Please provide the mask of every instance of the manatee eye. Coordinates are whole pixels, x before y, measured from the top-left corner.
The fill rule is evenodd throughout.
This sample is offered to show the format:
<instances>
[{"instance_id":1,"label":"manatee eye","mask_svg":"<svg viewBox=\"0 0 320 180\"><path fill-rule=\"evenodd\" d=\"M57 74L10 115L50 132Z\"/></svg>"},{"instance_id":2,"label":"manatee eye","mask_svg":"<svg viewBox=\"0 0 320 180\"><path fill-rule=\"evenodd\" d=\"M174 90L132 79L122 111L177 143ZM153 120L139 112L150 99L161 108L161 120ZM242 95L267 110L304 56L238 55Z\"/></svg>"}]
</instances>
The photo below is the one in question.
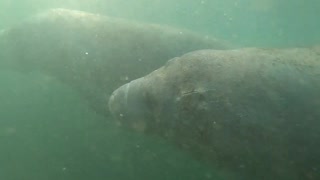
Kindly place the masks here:
<instances>
[{"instance_id":1,"label":"manatee eye","mask_svg":"<svg viewBox=\"0 0 320 180\"><path fill-rule=\"evenodd\" d=\"M194 115L197 111L199 113L203 113L203 111L208 110L208 98L206 92L208 91L198 90L193 90L191 91L182 93L178 100L177 99L179 110L180 108L181 113L191 113L191 111Z\"/></svg>"}]
</instances>

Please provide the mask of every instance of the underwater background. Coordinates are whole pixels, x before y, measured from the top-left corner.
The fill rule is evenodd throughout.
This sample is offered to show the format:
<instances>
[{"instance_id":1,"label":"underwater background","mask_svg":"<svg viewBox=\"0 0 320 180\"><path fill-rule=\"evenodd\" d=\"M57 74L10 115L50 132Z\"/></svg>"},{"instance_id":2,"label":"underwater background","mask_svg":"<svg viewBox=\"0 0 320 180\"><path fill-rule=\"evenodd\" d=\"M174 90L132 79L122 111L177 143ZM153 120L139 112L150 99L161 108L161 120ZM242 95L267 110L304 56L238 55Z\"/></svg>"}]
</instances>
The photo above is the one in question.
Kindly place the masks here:
<instances>
[{"instance_id":1,"label":"underwater background","mask_svg":"<svg viewBox=\"0 0 320 180\"><path fill-rule=\"evenodd\" d=\"M54 79L37 73L22 74L8 70L0 72L0 180L98 180L107 179L118 180L139 179L170 180L221 179L214 170L205 164L197 161L160 139L153 137L149 137L117 128L115 124L90 109L76 91ZM229 41L240 47L248 46L261 47L302 47L316 45L320 43L320 1L315 0L169 0L45 0L0 0L0 29L14 26L36 14L52 8L63 8L81 10L94 13L144 22L148 22L189 29L202 34L212 36Z\"/></svg>"}]
</instances>

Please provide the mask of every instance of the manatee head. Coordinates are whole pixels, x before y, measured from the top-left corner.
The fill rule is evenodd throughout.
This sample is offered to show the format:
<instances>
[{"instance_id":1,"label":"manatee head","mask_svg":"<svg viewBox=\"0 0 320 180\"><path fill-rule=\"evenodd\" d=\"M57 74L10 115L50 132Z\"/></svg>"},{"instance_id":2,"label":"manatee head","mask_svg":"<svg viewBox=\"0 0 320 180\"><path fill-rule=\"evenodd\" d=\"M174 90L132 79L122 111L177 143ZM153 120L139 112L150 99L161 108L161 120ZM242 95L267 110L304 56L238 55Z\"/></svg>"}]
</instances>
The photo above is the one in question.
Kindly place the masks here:
<instances>
[{"instance_id":1,"label":"manatee head","mask_svg":"<svg viewBox=\"0 0 320 180\"><path fill-rule=\"evenodd\" d=\"M117 121L118 125L130 128L140 132L144 132L148 123L147 121L150 117L151 113L150 108L148 105L147 99L145 91L141 91L141 89L143 78L139 78L128 83L120 87L113 92L109 100L109 109L112 114Z\"/></svg>"},{"instance_id":2,"label":"manatee head","mask_svg":"<svg viewBox=\"0 0 320 180\"><path fill-rule=\"evenodd\" d=\"M166 137L171 136L171 131L176 129L180 122L187 123L188 119L184 114L189 112L194 114L193 108L199 104L197 100L194 104L192 99L199 94L198 91L200 84L206 83L201 71L197 77L192 74L199 69L191 70L188 63L184 63L178 58L173 58L166 63L165 65L143 77L132 81L122 86L114 91L109 100L109 109L111 113L120 125L126 127L146 133L151 134L155 134ZM193 62L192 66L198 62Z\"/></svg>"}]
</instances>

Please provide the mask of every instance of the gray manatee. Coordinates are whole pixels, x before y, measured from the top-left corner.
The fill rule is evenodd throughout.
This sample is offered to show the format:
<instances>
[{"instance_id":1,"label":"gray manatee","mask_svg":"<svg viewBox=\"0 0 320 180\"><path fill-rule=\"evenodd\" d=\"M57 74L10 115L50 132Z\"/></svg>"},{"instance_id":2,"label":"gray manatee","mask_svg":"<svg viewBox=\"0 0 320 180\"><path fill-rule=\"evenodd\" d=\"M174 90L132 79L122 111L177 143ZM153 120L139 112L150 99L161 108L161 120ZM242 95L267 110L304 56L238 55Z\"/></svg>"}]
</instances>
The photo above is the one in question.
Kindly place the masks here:
<instances>
[{"instance_id":1,"label":"gray manatee","mask_svg":"<svg viewBox=\"0 0 320 180\"><path fill-rule=\"evenodd\" d=\"M234 50L202 50L189 53L169 61L164 66L148 75L130 82L122 86L113 93L109 101L110 110L120 124L125 127L145 133L162 137L175 144L183 150L189 152L199 159L211 164L223 172L233 173L235 177L229 179L280 180L311 180L320 179L320 47L312 48L270 49L249 48Z\"/></svg>"},{"instance_id":2,"label":"gray manatee","mask_svg":"<svg viewBox=\"0 0 320 180\"><path fill-rule=\"evenodd\" d=\"M108 114L108 110L106 102L113 90L132 79L143 76L160 67L168 59L181 55L190 51L206 48L223 49L227 47L226 43L220 41L209 37L196 34L183 29L172 28L167 26L134 22L117 18L113 18L84 12L64 9L53 9L38 15L25 22L11 28L6 29L0 32L0 69L7 69L11 68L23 72L39 71L44 74L52 76L65 83L71 86L81 94L97 112L101 113Z\"/></svg>"}]
</instances>

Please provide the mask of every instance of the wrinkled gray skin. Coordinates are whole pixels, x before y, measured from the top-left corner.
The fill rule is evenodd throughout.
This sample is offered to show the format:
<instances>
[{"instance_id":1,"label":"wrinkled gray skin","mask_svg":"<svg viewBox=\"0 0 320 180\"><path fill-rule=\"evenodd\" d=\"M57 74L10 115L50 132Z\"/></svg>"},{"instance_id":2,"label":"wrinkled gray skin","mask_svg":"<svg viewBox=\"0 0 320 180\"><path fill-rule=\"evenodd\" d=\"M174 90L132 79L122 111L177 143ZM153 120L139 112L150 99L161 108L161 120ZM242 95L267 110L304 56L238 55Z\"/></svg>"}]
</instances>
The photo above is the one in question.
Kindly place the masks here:
<instances>
[{"instance_id":1,"label":"wrinkled gray skin","mask_svg":"<svg viewBox=\"0 0 320 180\"><path fill-rule=\"evenodd\" d=\"M34 17L24 23L0 32L0 68L11 68L23 72L39 71L47 75L52 76L65 83L71 86L81 94L97 112L101 113L108 114L107 106L106 102L113 90L125 83L131 80L145 75L158 68L169 59L181 55L190 51L207 48L222 49L226 47L225 43L209 37L203 36L181 29L177 29L165 26L132 22L126 20L91 14L85 12L62 9L53 9Z\"/></svg>"},{"instance_id":2,"label":"wrinkled gray skin","mask_svg":"<svg viewBox=\"0 0 320 180\"><path fill-rule=\"evenodd\" d=\"M130 82L117 89L110 98L109 105L110 110L121 125L148 134L158 135L174 143L184 150L192 153L198 158L210 163L223 172L233 172L236 177L229 179L276 180L306 180L320 179L320 64L320 48L298 48L277 50L248 48L236 50L203 50L192 52L169 61L166 65L146 76Z\"/></svg>"}]
</instances>

